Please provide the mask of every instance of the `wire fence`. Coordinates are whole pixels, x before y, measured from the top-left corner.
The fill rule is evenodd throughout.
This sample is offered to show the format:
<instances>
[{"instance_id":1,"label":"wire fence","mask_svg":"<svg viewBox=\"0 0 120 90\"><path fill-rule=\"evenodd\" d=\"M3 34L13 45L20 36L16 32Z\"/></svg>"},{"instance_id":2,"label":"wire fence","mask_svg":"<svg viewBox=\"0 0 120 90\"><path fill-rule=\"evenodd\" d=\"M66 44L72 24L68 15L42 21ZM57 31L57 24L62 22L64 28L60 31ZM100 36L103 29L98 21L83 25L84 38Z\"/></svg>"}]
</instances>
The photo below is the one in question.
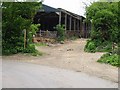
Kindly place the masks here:
<instances>
[{"instance_id":1,"label":"wire fence","mask_svg":"<svg viewBox=\"0 0 120 90\"><path fill-rule=\"evenodd\" d=\"M57 36L57 31L47 31L49 30L45 31L41 30L39 32L38 31L36 36L39 37L52 38L56 38Z\"/></svg>"}]
</instances>

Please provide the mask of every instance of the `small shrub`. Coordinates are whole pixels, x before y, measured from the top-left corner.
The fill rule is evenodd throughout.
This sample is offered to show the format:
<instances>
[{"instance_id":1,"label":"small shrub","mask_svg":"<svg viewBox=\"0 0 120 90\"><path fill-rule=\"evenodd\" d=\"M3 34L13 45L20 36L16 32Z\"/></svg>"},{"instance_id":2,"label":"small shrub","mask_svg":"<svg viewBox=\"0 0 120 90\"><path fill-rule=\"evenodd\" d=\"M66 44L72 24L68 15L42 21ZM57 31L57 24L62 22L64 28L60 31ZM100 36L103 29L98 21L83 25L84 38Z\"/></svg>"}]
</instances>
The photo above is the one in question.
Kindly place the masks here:
<instances>
[{"instance_id":1,"label":"small shrub","mask_svg":"<svg viewBox=\"0 0 120 90\"><path fill-rule=\"evenodd\" d=\"M84 50L87 52L95 52L96 47L94 42L90 40L88 40L86 45L85 46Z\"/></svg>"},{"instance_id":2,"label":"small shrub","mask_svg":"<svg viewBox=\"0 0 120 90\"><path fill-rule=\"evenodd\" d=\"M35 46L34 44L30 44L22 51L25 53L34 53L36 51Z\"/></svg>"},{"instance_id":3,"label":"small shrub","mask_svg":"<svg viewBox=\"0 0 120 90\"><path fill-rule=\"evenodd\" d=\"M114 54L109 53L105 54L97 61L101 63L112 64L110 65L115 66L120 67L119 55L115 54Z\"/></svg>"},{"instance_id":4,"label":"small shrub","mask_svg":"<svg viewBox=\"0 0 120 90\"><path fill-rule=\"evenodd\" d=\"M65 28L64 30L65 26L63 25L58 25L54 28L57 30L57 41L64 41L65 39Z\"/></svg>"},{"instance_id":5,"label":"small shrub","mask_svg":"<svg viewBox=\"0 0 120 90\"><path fill-rule=\"evenodd\" d=\"M28 47L23 50L23 53L28 53L32 55L33 56L40 56L44 53L38 51L38 50L35 49L35 45L34 44L30 44Z\"/></svg>"}]
</instances>

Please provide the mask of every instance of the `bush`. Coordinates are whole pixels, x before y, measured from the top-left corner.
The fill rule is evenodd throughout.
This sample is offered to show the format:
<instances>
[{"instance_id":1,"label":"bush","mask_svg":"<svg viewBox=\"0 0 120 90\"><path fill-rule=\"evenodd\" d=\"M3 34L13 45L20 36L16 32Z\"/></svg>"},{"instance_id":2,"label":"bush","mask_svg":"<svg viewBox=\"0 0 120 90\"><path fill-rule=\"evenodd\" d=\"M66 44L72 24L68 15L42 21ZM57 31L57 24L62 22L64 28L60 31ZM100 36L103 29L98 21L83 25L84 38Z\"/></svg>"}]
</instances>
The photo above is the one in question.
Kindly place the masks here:
<instances>
[{"instance_id":1,"label":"bush","mask_svg":"<svg viewBox=\"0 0 120 90\"><path fill-rule=\"evenodd\" d=\"M94 42L90 40L88 40L86 45L85 46L84 50L87 52L95 52L96 47Z\"/></svg>"},{"instance_id":2,"label":"bush","mask_svg":"<svg viewBox=\"0 0 120 90\"><path fill-rule=\"evenodd\" d=\"M27 46L28 47L24 49L23 52L26 53L34 53L36 51L35 46L34 44L31 44Z\"/></svg>"},{"instance_id":3,"label":"bush","mask_svg":"<svg viewBox=\"0 0 120 90\"><path fill-rule=\"evenodd\" d=\"M5 49L2 53L3 55L7 55L16 54L17 52L17 50L15 49Z\"/></svg>"},{"instance_id":4,"label":"bush","mask_svg":"<svg viewBox=\"0 0 120 90\"><path fill-rule=\"evenodd\" d=\"M108 52L112 51L112 42L106 41L102 42L98 40L88 40L86 45L84 49L86 52Z\"/></svg>"},{"instance_id":5,"label":"bush","mask_svg":"<svg viewBox=\"0 0 120 90\"><path fill-rule=\"evenodd\" d=\"M120 67L119 55L115 54L107 53L108 54L104 54L98 61L98 62L103 63L110 64L114 66Z\"/></svg>"},{"instance_id":6,"label":"bush","mask_svg":"<svg viewBox=\"0 0 120 90\"><path fill-rule=\"evenodd\" d=\"M24 50L24 47L21 47L17 46L13 48L9 47L5 48L2 52L3 55L10 55L20 53L28 53L35 54L39 54L37 50L35 49L35 45L33 44L29 44Z\"/></svg>"},{"instance_id":7,"label":"bush","mask_svg":"<svg viewBox=\"0 0 120 90\"><path fill-rule=\"evenodd\" d=\"M88 52L110 52L112 53L108 53L102 56L98 62L107 63L108 63L114 66L120 66L119 62L118 61L119 54L117 53L120 53L120 50L118 50L119 45L113 45L115 44L113 43L118 44L120 43L120 27L119 29L118 24L120 20L118 19L119 17L119 8L118 10L119 3L117 2L110 2L112 3L106 2L95 2L90 5L90 6L86 8L86 19L89 21L91 21L92 28L90 34L90 36L91 40L87 42L87 45L86 45L84 50Z\"/></svg>"},{"instance_id":8,"label":"bush","mask_svg":"<svg viewBox=\"0 0 120 90\"><path fill-rule=\"evenodd\" d=\"M2 6L2 12L3 14L2 21L3 19L2 24L2 47L3 45L2 49L2 53L3 55L7 55L19 53L24 52L28 53L35 52L35 47L30 45L32 42L32 37L38 29L38 27L41 25L36 24L32 24L34 16L35 15L37 10L39 9L42 4L43 3L35 2L31 2L33 3L28 2L24 3L26 2L20 2L22 3L16 2L3 2L1 8ZM24 30L26 30L26 35L27 33L26 40L27 38L26 47L24 50ZM12 20L12 24L11 22Z\"/></svg>"},{"instance_id":9,"label":"bush","mask_svg":"<svg viewBox=\"0 0 120 90\"><path fill-rule=\"evenodd\" d=\"M57 41L64 41L65 39L65 31L64 27L65 29L64 25L58 25L54 28L57 30Z\"/></svg>"},{"instance_id":10,"label":"bush","mask_svg":"<svg viewBox=\"0 0 120 90\"><path fill-rule=\"evenodd\" d=\"M44 53L42 53L35 49L35 45L34 44L30 44L28 47L23 50L23 53L29 53L34 56L40 56Z\"/></svg>"},{"instance_id":11,"label":"bush","mask_svg":"<svg viewBox=\"0 0 120 90\"><path fill-rule=\"evenodd\" d=\"M102 44L97 45L96 52L108 52L112 51L112 42L106 41L104 42L100 43Z\"/></svg>"}]
</instances>

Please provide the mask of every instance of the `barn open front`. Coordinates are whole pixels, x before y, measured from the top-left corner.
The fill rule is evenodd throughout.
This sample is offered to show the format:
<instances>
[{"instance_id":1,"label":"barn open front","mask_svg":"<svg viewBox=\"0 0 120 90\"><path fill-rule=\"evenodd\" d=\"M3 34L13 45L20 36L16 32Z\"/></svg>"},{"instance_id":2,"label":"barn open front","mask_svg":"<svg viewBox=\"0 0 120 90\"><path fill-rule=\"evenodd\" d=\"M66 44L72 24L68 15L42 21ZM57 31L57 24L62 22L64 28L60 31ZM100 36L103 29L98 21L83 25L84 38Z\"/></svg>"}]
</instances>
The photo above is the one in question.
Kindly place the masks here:
<instances>
[{"instance_id":1,"label":"barn open front","mask_svg":"<svg viewBox=\"0 0 120 90\"><path fill-rule=\"evenodd\" d=\"M85 30L86 28L86 26L84 22L83 22L85 18L82 16L80 16L71 12L68 11L61 8L58 8L58 9L45 5L44 6L43 4L42 9L40 9L37 13L34 18L34 23L36 24L40 24L41 26L40 25L40 29L37 33L37 36L51 38L56 38L57 36L57 32L55 28L57 24L58 26L58 24L61 25L65 25L65 33L67 37L77 36L78 37L86 37L89 35L85 35L88 33L85 33L89 31Z\"/></svg>"}]
</instances>

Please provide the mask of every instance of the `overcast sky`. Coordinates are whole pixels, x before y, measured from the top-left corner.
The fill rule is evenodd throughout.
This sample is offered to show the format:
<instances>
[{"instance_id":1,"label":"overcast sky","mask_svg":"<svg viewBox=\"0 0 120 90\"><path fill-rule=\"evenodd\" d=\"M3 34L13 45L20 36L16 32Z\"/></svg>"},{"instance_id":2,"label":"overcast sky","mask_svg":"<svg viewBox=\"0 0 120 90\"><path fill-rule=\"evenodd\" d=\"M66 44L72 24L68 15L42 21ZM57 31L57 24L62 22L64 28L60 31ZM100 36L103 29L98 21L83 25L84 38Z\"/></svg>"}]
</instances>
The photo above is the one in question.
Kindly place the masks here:
<instances>
[{"instance_id":1,"label":"overcast sky","mask_svg":"<svg viewBox=\"0 0 120 90\"><path fill-rule=\"evenodd\" d=\"M63 8L64 9L72 12L79 15L86 16L84 15L85 11L85 4L90 5L90 2L97 1L99 0L44 0L43 3L43 4L56 8Z\"/></svg>"}]
</instances>

